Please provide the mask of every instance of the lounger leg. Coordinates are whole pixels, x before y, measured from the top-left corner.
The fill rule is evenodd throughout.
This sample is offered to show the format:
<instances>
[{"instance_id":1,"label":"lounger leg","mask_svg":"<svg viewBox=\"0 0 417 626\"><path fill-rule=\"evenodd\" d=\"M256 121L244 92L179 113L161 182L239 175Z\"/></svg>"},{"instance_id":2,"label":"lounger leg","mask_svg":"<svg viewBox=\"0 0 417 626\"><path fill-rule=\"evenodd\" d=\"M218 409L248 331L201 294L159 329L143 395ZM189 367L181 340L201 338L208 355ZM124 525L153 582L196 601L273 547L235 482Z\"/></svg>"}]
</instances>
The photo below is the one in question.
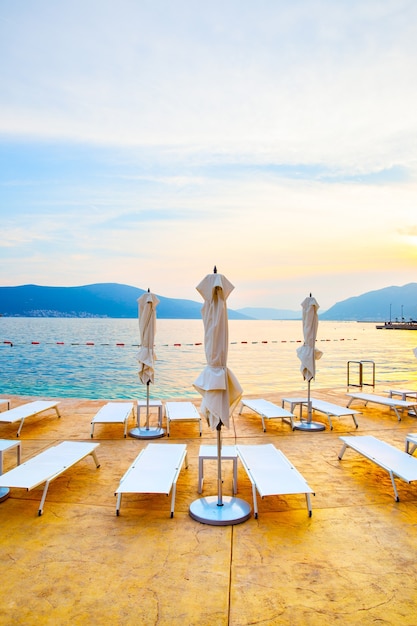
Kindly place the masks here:
<instances>
[{"instance_id":1,"label":"lounger leg","mask_svg":"<svg viewBox=\"0 0 417 626\"><path fill-rule=\"evenodd\" d=\"M91 430L90 437L93 438L94 428L94 422L92 422L91 425Z\"/></svg>"},{"instance_id":2,"label":"lounger leg","mask_svg":"<svg viewBox=\"0 0 417 626\"><path fill-rule=\"evenodd\" d=\"M93 458L97 468L101 467L99 462L95 451L94 450L90 453Z\"/></svg>"},{"instance_id":3,"label":"lounger leg","mask_svg":"<svg viewBox=\"0 0 417 626\"><path fill-rule=\"evenodd\" d=\"M57 414L57 417L60 418L61 418L61 415L57 406L55 407L54 407Z\"/></svg>"},{"instance_id":4,"label":"lounger leg","mask_svg":"<svg viewBox=\"0 0 417 626\"><path fill-rule=\"evenodd\" d=\"M204 477L204 470L203 463L203 459L201 456L199 459L199 470L198 489L198 493L202 494L202 489Z\"/></svg>"},{"instance_id":5,"label":"lounger leg","mask_svg":"<svg viewBox=\"0 0 417 626\"><path fill-rule=\"evenodd\" d=\"M255 483L252 483L253 502L254 508L254 517L258 519L257 495L256 497L256 487Z\"/></svg>"},{"instance_id":6,"label":"lounger leg","mask_svg":"<svg viewBox=\"0 0 417 626\"><path fill-rule=\"evenodd\" d=\"M172 489L171 508L171 518L173 518L174 514L175 501L176 491L176 480L173 484Z\"/></svg>"},{"instance_id":7,"label":"lounger leg","mask_svg":"<svg viewBox=\"0 0 417 626\"><path fill-rule=\"evenodd\" d=\"M24 420L26 418L23 418L20 423L17 433L17 435L15 436L19 437L20 435L21 430L23 426Z\"/></svg>"},{"instance_id":8,"label":"lounger leg","mask_svg":"<svg viewBox=\"0 0 417 626\"><path fill-rule=\"evenodd\" d=\"M393 406L395 407L392 407L394 410L397 416L399 422L400 420L401 422L401 417L397 408L398 407Z\"/></svg>"},{"instance_id":9,"label":"lounger leg","mask_svg":"<svg viewBox=\"0 0 417 626\"><path fill-rule=\"evenodd\" d=\"M399 498L398 493L396 487L394 476L392 472L393 471L389 471L389 473L394 491L395 496L395 500L398 502L399 502Z\"/></svg>"},{"instance_id":10,"label":"lounger leg","mask_svg":"<svg viewBox=\"0 0 417 626\"><path fill-rule=\"evenodd\" d=\"M306 497L307 505L309 516L310 517L312 516L312 512L311 501L310 495L309 493L305 493Z\"/></svg>"},{"instance_id":11,"label":"lounger leg","mask_svg":"<svg viewBox=\"0 0 417 626\"><path fill-rule=\"evenodd\" d=\"M347 447L347 445L345 442L342 447L341 451L338 456L339 460L341 460L342 459Z\"/></svg>"},{"instance_id":12,"label":"lounger leg","mask_svg":"<svg viewBox=\"0 0 417 626\"><path fill-rule=\"evenodd\" d=\"M38 516L41 516L43 511L43 507L45 502L46 497L50 482L51 481L47 480L43 492L43 493L39 507L38 514Z\"/></svg>"},{"instance_id":13,"label":"lounger leg","mask_svg":"<svg viewBox=\"0 0 417 626\"><path fill-rule=\"evenodd\" d=\"M349 408L354 399L355 398L350 398L346 406L348 407L346 408Z\"/></svg>"},{"instance_id":14,"label":"lounger leg","mask_svg":"<svg viewBox=\"0 0 417 626\"><path fill-rule=\"evenodd\" d=\"M265 416L261 415L262 424L263 430L263 432L266 432L265 421L264 422L264 417Z\"/></svg>"},{"instance_id":15,"label":"lounger leg","mask_svg":"<svg viewBox=\"0 0 417 626\"><path fill-rule=\"evenodd\" d=\"M358 424L356 420L354 415L352 413L352 418L354 422L356 428L358 428Z\"/></svg>"},{"instance_id":16,"label":"lounger leg","mask_svg":"<svg viewBox=\"0 0 417 626\"><path fill-rule=\"evenodd\" d=\"M413 455L414 452L417 446L416 444L413 444L412 448L409 447L410 443L409 441L406 441L405 450L405 452L411 455Z\"/></svg>"},{"instance_id":17,"label":"lounger leg","mask_svg":"<svg viewBox=\"0 0 417 626\"><path fill-rule=\"evenodd\" d=\"M119 516L121 502L122 494L121 492L117 494L116 512L116 515Z\"/></svg>"},{"instance_id":18,"label":"lounger leg","mask_svg":"<svg viewBox=\"0 0 417 626\"><path fill-rule=\"evenodd\" d=\"M331 431L332 429L333 431L333 426L330 415L328 413L327 415Z\"/></svg>"}]
</instances>

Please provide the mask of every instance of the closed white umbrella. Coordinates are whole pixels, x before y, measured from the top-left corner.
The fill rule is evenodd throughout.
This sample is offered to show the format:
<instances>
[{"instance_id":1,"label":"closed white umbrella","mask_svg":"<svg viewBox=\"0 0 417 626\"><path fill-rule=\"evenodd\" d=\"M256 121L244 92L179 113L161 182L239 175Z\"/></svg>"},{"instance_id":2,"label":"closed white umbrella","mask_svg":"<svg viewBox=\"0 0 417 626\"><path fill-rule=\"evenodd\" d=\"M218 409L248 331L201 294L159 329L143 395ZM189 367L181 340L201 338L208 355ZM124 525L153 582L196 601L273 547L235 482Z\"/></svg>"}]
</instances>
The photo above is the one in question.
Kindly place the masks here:
<instances>
[{"instance_id":1,"label":"closed white umbrella","mask_svg":"<svg viewBox=\"0 0 417 626\"><path fill-rule=\"evenodd\" d=\"M297 349L297 355L301 362L300 369L304 379L308 381L308 396L307 400L308 414L307 421L301 421L295 425L295 429L300 430L316 431L325 429L324 424L312 422L312 411L310 390L311 380L315 379L316 369L316 360L320 359L323 353L316 348L316 340L318 328L318 313L319 305L314 297L310 294L302 303L302 318L304 341L303 345Z\"/></svg>"},{"instance_id":2,"label":"closed white umbrella","mask_svg":"<svg viewBox=\"0 0 417 626\"><path fill-rule=\"evenodd\" d=\"M192 503L190 507L190 516L201 522L216 525L228 525L242 522L250 517L250 507L246 502L234 497L222 498L221 448L221 429L223 425L229 428L229 418L242 395L242 389L237 379L227 366L228 348L228 326L227 299L234 288L230 282L214 268L213 274L207 275L196 288L204 300L202 315L204 326L204 342L207 365L195 381L194 386L202 396L201 411L206 418L212 430L217 430L217 445L218 493L217 497L202 498Z\"/></svg>"},{"instance_id":3,"label":"closed white umbrella","mask_svg":"<svg viewBox=\"0 0 417 626\"><path fill-rule=\"evenodd\" d=\"M145 428L141 428L139 422L139 409L137 413L138 417L137 428L132 429L128 434L137 438L158 438L164 435L164 431L160 426L156 427L150 427L149 423L150 413L150 398L149 385L154 383L155 365L156 355L154 349L154 345L156 330L156 308L159 303L158 297L148 290L138 300L139 330L140 330L141 344L137 356L139 367L138 375L142 384L146 385L147 390L146 405L146 419Z\"/></svg>"}]
</instances>

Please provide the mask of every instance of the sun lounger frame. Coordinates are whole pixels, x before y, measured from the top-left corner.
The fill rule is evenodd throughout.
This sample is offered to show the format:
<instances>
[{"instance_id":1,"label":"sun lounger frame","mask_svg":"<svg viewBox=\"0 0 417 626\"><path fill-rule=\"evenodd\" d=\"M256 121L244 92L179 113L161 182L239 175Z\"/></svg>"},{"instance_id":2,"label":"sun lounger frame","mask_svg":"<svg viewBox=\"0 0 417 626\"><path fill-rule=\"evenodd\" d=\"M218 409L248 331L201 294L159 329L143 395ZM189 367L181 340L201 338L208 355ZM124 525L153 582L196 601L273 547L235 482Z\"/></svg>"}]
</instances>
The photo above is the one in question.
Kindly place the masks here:
<instances>
[{"instance_id":1,"label":"sun lounger frame","mask_svg":"<svg viewBox=\"0 0 417 626\"><path fill-rule=\"evenodd\" d=\"M199 430L200 438L202 435L202 417L193 403L189 401L183 402L165 402L165 410L167 429L167 436L170 437L170 423L180 421L198 421L199 425Z\"/></svg>"},{"instance_id":2,"label":"sun lounger frame","mask_svg":"<svg viewBox=\"0 0 417 626\"><path fill-rule=\"evenodd\" d=\"M315 494L299 471L294 467L281 450L277 449L273 444L262 444L260 445L236 445L238 456L251 482L253 499L254 513L256 519L258 515L258 510L256 490L262 498L272 495L305 494L309 518L312 514L310 494Z\"/></svg>"},{"instance_id":3,"label":"sun lounger frame","mask_svg":"<svg viewBox=\"0 0 417 626\"><path fill-rule=\"evenodd\" d=\"M408 483L417 480L417 459L387 443L369 435L370 436L353 436L339 437L344 442L338 457L341 461L348 446L389 473L393 488L396 502L399 498L395 480L395 476L403 480Z\"/></svg>"},{"instance_id":4,"label":"sun lounger frame","mask_svg":"<svg viewBox=\"0 0 417 626\"><path fill-rule=\"evenodd\" d=\"M331 418L334 417L352 417L355 427L358 428L358 424L356 420L355 416L361 412L344 407L322 400L314 398L310 398L312 410L326 415L329 422L330 429L333 430L333 424ZM292 412L295 406L300 405L300 419L302 419L302 406L308 407L308 399L295 397L295 398L288 397L282 399L282 406L284 407L286 402L290 404L290 411Z\"/></svg>"},{"instance_id":5,"label":"sun lounger frame","mask_svg":"<svg viewBox=\"0 0 417 626\"><path fill-rule=\"evenodd\" d=\"M187 449L186 444L167 444L149 443L138 455L121 479L118 489L114 492L117 496L116 515L120 514L122 493L161 493L167 495L172 491L170 516L174 516L176 489L177 480L183 464L188 468Z\"/></svg>"},{"instance_id":6,"label":"sun lounger frame","mask_svg":"<svg viewBox=\"0 0 417 626\"><path fill-rule=\"evenodd\" d=\"M126 439L129 415L134 414L134 406L133 402L109 402L101 407L91 422L91 438L93 438L95 424L100 423L120 423L124 424L124 436Z\"/></svg>"},{"instance_id":7,"label":"sun lounger frame","mask_svg":"<svg viewBox=\"0 0 417 626\"><path fill-rule=\"evenodd\" d=\"M397 400L391 397L380 396L375 394L370 394L358 392L359 393L347 393L346 395L350 397L347 406L348 408L354 400L362 400L365 404L365 406L370 402L388 407L394 410L399 422L401 420L401 416L398 409L405 410L407 409L417 417L417 400L413 402L401 400Z\"/></svg>"},{"instance_id":8,"label":"sun lounger frame","mask_svg":"<svg viewBox=\"0 0 417 626\"><path fill-rule=\"evenodd\" d=\"M64 441L40 453L0 476L0 486L11 488L23 488L30 491L44 483L45 484L38 511L38 516L42 515L44 505L50 483L71 467L89 455L93 457L96 467L100 467L95 450L101 444L97 443L74 442L72 441Z\"/></svg>"},{"instance_id":9,"label":"sun lounger frame","mask_svg":"<svg viewBox=\"0 0 417 626\"><path fill-rule=\"evenodd\" d=\"M9 423L20 421L20 424L16 436L19 437L25 419L29 417L33 417L53 408L56 412L58 418L61 418L57 405L60 403L56 401L42 401L35 401L16 407L0 413L0 422Z\"/></svg>"},{"instance_id":10,"label":"sun lounger frame","mask_svg":"<svg viewBox=\"0 0 417 626\"><path fill-rule=\"evenodd\" d=\"M288 411L265 399L242 399L239 414L242 415L243 409L246 407L261 416L263 432L266 432L265 419L280 419L289 424L294 431L293 417L295 417L292 412Z\"/></svg>"}]
</instances>

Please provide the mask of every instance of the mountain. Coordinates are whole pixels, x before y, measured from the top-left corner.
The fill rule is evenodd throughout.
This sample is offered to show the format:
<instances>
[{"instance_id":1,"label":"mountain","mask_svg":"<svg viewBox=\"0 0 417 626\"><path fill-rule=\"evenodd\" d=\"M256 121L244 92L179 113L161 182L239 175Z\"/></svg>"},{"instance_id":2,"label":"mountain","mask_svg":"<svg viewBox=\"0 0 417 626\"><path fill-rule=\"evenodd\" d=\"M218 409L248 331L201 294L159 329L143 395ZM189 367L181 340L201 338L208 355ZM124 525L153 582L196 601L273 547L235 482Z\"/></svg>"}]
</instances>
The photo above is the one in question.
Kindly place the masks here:
<instances>
[{"instance_id":1,"label":"mountain","mask_svg":"<svg viewBox=\"0 0 417 626\"><path fill-rule=\"evenodd\" d=\"M27 285L12 287L0 287L0 315L7 316L34 317L97 317L120 318L135 318L138 314L137 299L146 291L135 287L114 283L102 283L75 287L53 287L33 285ZM201 319L202 302L195 302L190 300L166 298L158 295L160 302L157 311L158 318L165 319ZM229 310L229 319L250 319L241 313Z\"/></svg>"},{"instance_id":2,"label":"mountain","mask_svg":"<svg viewBox=\"0 0 417 626\"><path fill-rule=\"evenodd\" d=\"M393 286L370 292L337 303L320 315L320 320L349 321L388 321L392 316L392 321L403 318L407 320L412 319L417 319L417 283L410 283L401 287Z\"/></svg>"},{"instance_id":3,"label":"mountain","mask_svg":"<svg viewBox=\"0 0 417 626\"><path fill-rule=\"evenodd\" d=\"M246 307L245 308L237 309L237 312L254 319L261 320L296 320L301 319L302 315L300 306L300 310L296 311L285 309Z\"/></svg>"}]
</instances>

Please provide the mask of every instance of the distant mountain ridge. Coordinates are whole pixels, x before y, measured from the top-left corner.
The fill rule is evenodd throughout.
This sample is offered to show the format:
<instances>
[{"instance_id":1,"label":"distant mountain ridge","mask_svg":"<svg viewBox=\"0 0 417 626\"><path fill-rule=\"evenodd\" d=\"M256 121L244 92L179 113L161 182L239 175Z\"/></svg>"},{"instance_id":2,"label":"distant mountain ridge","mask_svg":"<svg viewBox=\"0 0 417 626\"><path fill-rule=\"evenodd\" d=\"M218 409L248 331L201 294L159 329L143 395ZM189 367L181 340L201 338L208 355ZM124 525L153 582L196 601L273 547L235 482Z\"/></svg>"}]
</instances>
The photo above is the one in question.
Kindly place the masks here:
<instances>
[{"instance_id":1,"label":"distant mountain ridge","mask_svg":"<svg viewBox=\"0 0 417 626\"><path fill-rule=\"evenodd\" d=\"M146 290L117 283L101 283L76 287L53 287L33 285L27 285L12 287L0 287L0 314L4 316L37 317L97 317L120 318L135 318L138 314L137 300ZM189 300L168 298L158 295L160 302L157 311L158 318L164 319L201 319L201 310L203 302L196 302ZM244 314L229 310L229 319L249 319Z\"/></svg>"},{"instance_id":2,"label":"distant mountain ridge","mask_svg":"<svg viewBox=\"0 0 417 626\"><path fill-rule=\"evenodd\" d=\"M389 321L390 317L394 320L406 319L404 320L417 319L417 283L410 283L401 287L397 286L392 286L366 293L337 303L319 316L323 320L346 321Z\"/></svg>"},{"instance_id":3,"label":"distant mountain ridge","mask_svg":"<svg viewBox=\"0 0 417 626\"><path fill-rule=\"evenodd\" d=\"M0 316L38 317L88 317L137 318L137 300L146 290L117 283L100 283L75 287L56 287L32 285L26 285L11 287L0 287ZM400 319L417 319L417 283L410 283L401 287L393 286L370 292L338 302L326 311L319 311L320 320L349 321L386 321ZM201 319L202 303L184 299L173 299L158 295L160 302L157 312L158 317L162 319ZM250 320L301 319L301 308L297 311L282 309L255 307L248 307L236 310L229 310L229 319Z\"/></svg>"}]
</instances>

